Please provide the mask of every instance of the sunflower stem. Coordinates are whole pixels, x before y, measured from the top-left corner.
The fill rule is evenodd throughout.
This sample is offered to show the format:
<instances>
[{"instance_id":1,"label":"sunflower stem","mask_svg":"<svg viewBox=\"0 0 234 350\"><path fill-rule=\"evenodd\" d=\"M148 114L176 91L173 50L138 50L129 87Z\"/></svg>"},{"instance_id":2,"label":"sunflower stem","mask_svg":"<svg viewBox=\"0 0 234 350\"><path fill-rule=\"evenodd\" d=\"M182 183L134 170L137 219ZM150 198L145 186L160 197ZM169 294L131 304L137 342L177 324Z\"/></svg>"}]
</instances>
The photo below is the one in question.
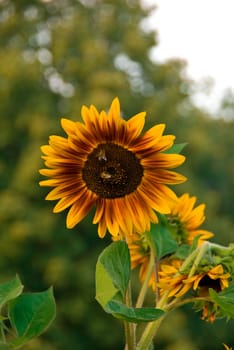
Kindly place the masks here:
<instances>
[{"instance_id":1,"label":"sunflower stem","mask_svg":"<svg viewBox=\"0 0 234 350\"><path fill-rule=\"evenodd\" d=\"M165 315L160 318L152 322L148 323L148 324L145 329L138 344L137 345L136 350L144 350L148 349L151 343L163 320L165 316ZM159 301L157 305L157 308L165 309L165 306L167 302L168 296L170 292L171 291L167 291L162 297Z\"/></svg>"},{"instance_id":2,"label":"sunflower stem","mask_svg":"<svg viewBox=\"0 0 234 350\"><path fill-rule=\"evenodd\" d=\"M150 256L153 260L152 264L153 268L153 272L152 270L151 273L154 272L155 288L155 302L156 306L160 298L160 291L158 287L158 278L159 280L158 269L159 260L157 257L157 253L154 242L153 243L152 238L148 231L147 238L148 244L150 248L151 255ZM151 276L150 274L149 279Z\"/></svg>"},{"instance_id":3,"label":"sunflower stem","mask_svg":"<svg viewBox=\"0 0 234 350\"><path fill-rule=\"evenodd\" d=\"M126 342L125 349L126 350L135 350L135 348L133 342L132 336L130 328L130 322L124 321L125 337Z\"/></svg>"},{"instance_id":4,"label":"sunflower stem","mask_svg":"<svg viewBox=\"0 0 234 350\"><path fill-rule=\"evenodd\" d=\"M150 346L154 337L160 326L165 316L162 316L161 318L155 321L148 324L145 331L142 336L136 348L136 350L145 350L149 349Z\"/></svg>"},{"instance_id":5,"label":"sunflower stem","mask_svg":"<svg viewBox=\"0 0 234 350\"><path fill-rule=\"evenodd\" d=\"M176 300L167 305L166 309L169 311L173 309L173 310L182 306L189 303L193 302L206 301L210 301L210 298L208 297L192 297L181 300Z\"/></svg>"},{"instance_id":6,"label":"sunflower stem","mask_svg":"<svg viewBox=\"0 0 234 350\"><path fill-rule=\"evenodd\" d=\"M155 302L156 306L157 304L160 299L160 290L158 286L159 278L159 273L158 269L159 265L159 262L156 258L154 261L154 269L155 283L156 281L155 286Z\"/></svg>"},{"instance_id":7,"label":"sunflower stem","mask_svg":"<svg viewBox=\"0 0 234 350\"><path fill-rule=\"evenodd\" d=\"M199 248L198 252L192 266L188 275L188 278L192 277L194 274L203 256L207 250L209 246L209 244L208 242L204 242Z\"/></svg>"},{"instance_id":8,"label":"sunflower stem","mask_svg":"<svg viewBox=\"0 0 234 350\"><path fill-rule=\"evenodd\" d=\"M135 324L127 321L124 321L125 337L126 341L125 350L135 350L136 343L135 328ZM125 302L128 307L132 307L132 301L131 286L131 282L129 282L125 297Z\"/></svg>"},{"instance_id":9,"label":"sunflower stem","mask_svg":"<svg viewBox=\"0 0 234 350\"><path fill-rule=\"evenodd\" d=\"M148 267L146 275L140 291L136 304L136 308L138 308L142 307L145 297L146 294L148 290L148 287L149 281L151 277L153 271L154 265L154 254L152 250L151 251L150 258Z\"/></svg>"},{"instance_id":10,"label":"sunflower stem","mask_svg":"<svg viewBox=\"0 0 234 350\"><path fill-rule=\"evenodd\" d=\"M184 270L185 272L186 270L192 262L193 262L197 255L200 249L201 248L196 248L184 261L180 268L179 267L179 272L175 275L181 274L179 273L183 274Z\"/></svg>"},{"instance_id":11,"label":"sunflower stem","mask_svg":"<svg viewBox=\"0 0 234 350\"><path fill-rule=\"evenodd\" d=\"M213 242L209 242L209 246L211 250L221 256L229 256L233 254L234 254L234 245L232 244L231 244L228 246L227 247Z\"/></svg>"}]
</instances>

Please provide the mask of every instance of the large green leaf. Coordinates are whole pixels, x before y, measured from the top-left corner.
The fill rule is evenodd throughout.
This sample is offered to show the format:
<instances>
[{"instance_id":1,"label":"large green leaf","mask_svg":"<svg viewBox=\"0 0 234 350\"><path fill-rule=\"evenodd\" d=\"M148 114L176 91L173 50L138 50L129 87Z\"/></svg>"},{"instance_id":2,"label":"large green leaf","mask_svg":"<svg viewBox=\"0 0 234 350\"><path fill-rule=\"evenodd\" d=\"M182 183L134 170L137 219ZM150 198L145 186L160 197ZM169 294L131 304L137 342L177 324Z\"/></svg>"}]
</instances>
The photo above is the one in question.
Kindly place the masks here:
<instances>
[{"instance_id":1,"label":"large green leaf","mask_svg":"<svg viewBox=\"0 0 234 350\"><path fill-rule=\"evenodd\" d=\"M33 338L41 334L51 323L55 317L56 308L52 288L51 288L46 291L38 293L23 294L11 302L9 306L9 318L12 326L16 332L18 338L14 339L12 342L13 345L21 345Z\"/></svg>"},{"instance_id":2,"label":"large green leaf","mask_svg":"<svg viewBox=\"0 0 234 350\"><path fill-rule=\"evenodd\" d=\"M103 306L103 302L106 303L119 291L121 294L123 300L129 282L131 269L130 264L130 257L128 247L126 243L122 241L118 241L112 243L103 251L99 257L96 268L96 298Z\"/></svg>"},{"instance_id":3,"label":"large green leaf","mask_svg":"<svg viewBox=\"0 0 234 350\"><path fill-rule=\"evenodd\" d=\"M118 290L114 285L111 277L102 264L98 259L98 261L96 267L96 300L100 303L103 308L105 308L106 304L115 296L118 291Z\"/></svg>"},{"instance_id":4,"label":"large green leaf","mask_svg":"<svg viewBox=\"0 0 234 350\"><path fill-rule=\"evenodd\" d=\"M0 285L0 308L6 303L10 300L14 299L15 298L21 294L23 290L23 286L18 276L15 277L15 278L5 283L1 284Z\"/></svg>"},{"instance_id":5,"label":"large green leaf","mask_svg":"<svg viewBox=\"0 0 234 350\"><path fill-rule=\"evenodd\" d=\"M113 300L107 304L106 309L107 312L112 314L117 318L131 322L137 323L142 322L148 322L153 321L161 317L164 313L164 311L160 309L143 307L144 308L136 308L128 307L125 305L117 301Z\"/></svg>"},{"instance_id":6,"label":"large green leaf","mask_svg":"<svg viewBox=\"0 0 234 350\"><path fill-rule=\"evenodd\" d=\"M168 228L168 227L165 222L161 218L158 223L158 224L152 226L150 233L149 233L155 248L157 258L159 259L169 254L173 253L177 250L178 246L177 242L173 239Z\"/></svg>"},{"instance_id":7,"label":"large green leaf","mask_svg":"<svg viewBox=\"0 0 234 350\"><path fill-rule=\"evenodd\" d=\"M231 284L228 288L219 293L216 293L213 289L209 289L209 292L211 300L217 304L220 308L223 314L228 317L234 318L234 284Z\"/></svg>"}]
</instances>

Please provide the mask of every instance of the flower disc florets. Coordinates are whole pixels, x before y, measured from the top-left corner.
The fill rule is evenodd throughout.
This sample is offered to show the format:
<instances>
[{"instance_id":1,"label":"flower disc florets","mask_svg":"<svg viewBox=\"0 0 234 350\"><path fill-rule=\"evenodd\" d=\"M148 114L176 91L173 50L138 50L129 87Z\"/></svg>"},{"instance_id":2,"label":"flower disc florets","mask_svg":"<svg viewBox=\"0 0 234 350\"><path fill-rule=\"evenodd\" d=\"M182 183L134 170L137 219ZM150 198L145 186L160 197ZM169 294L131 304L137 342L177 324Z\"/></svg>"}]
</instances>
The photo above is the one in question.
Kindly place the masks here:
<instances>
[{"instance_id":1,"label":"flower disc florets","mask_svg":"<svg viewBox=\"0 0 234 350\"><path fill-rule=\"evenodd\" d=\"M100 237L105 236L107 230L114 236L120 235L124 236L129 235L133 232L143 232L149 230L151 222L157 222L157 216L155 211L166 214L170 212L170 202L176 199L175 193L166 185L181 183L185 181L185 177L168 169L177 167L184 162L184 155L162 153L173 146L175 136L171 135L163 136L165 125L161 124L155 126L143 134L141 134L145 121L145 113L140 113L134 116L127 121L121 117L119 101L115 98L108 113L104 111L99 113L93 105L89 108L83 106L82 111L83 123L62 119L62 126L67 134L67 138L56 136L50 136L49 145L42 146L43 158L47 169L43 169L39 172L50 179L39 182L41 186L55 187L45 199L52 200L59 200L53 211L58 212L70 207L67 217L67 227L72 228L82 220L92 207L96 205L96 210L93 223L98 223L98 233Z\"/></svg>"}]
</instances>

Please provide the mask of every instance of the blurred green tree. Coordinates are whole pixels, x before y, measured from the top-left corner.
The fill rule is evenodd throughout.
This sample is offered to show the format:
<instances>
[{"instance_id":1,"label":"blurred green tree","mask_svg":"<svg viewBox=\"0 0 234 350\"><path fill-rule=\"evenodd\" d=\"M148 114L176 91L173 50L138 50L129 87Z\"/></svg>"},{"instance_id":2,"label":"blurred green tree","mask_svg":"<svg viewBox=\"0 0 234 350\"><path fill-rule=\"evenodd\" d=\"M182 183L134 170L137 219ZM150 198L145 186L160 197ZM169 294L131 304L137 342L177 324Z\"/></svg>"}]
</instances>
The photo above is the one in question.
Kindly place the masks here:
<instances>
[{"instance_id":1,"label":"blurred green tree","mask_svg":"<svg viewBox=\"0 0 234 350\"><path fill-rule=\"evenodd\" d=\"M56 322L44 336L31 342L26 348L35 350L109 349L123 349L123 331L117 321L104 314L94 299L94 272L97 256L109 239L100 240L89 216L71 232L65 228L65 214L53 215L52 210L53 204L43 201L47 191L38 187L39 176L38 169L43 166L40 157L40 145L47 143L49 134L61 134L60 119L63 115L74 120L80 120L80 109L83 104L94 104L99 108L108 108L112 99L117 95L120 99L124 115L128 117L146 109L148 126L161 122L167 122L167 131L177 135L178 142L189 142L185 151L188 159L182 170L188 177L188 182L178 187L180 192L188 191L207 204L207 227L215 232L217 241L227 243L232 240L233 216L234 166L233 157L233 120L214 120L203 111L196 108L191 101L190 94L193 83L186 77L186 63L182 60L170 60L164 63L158 63L150 59L150 50L157 45L157 33L147 28L146 21L153 8L143 8L139 0L55 0L0 0L0 115L0 178L0 212L1 224L0 257L1 281L18 272L28 290L35 291L54 285L58 309ZM169 322L175 331L181 326L178 339L164 326L160 342L161 349L182 349L182 342L186 349L219 349L223 341L231 344L234 340L230 325L219 323L208 328L196 315L190 318L181 312Z\"/></svg>"}]
</instances>

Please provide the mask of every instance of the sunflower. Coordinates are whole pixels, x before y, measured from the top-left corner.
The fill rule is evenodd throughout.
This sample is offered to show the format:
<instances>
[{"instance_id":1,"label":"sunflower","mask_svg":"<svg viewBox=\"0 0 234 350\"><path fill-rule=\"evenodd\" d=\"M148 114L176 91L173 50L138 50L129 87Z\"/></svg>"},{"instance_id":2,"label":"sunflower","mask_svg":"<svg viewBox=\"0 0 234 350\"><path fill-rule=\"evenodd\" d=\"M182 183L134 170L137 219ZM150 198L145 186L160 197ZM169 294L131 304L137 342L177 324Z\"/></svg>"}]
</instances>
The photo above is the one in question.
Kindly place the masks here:
<instances>
[{"instance_id":1,"label":"sunflower","mask_svg":"<svg viewBox=\"0 0 234 350\"><path fill-rule=\"evenodd\" d=\"M211 288L215 290L216 292L220 292L221 291L229 286L229 281L228 281L231 276L230 273L225 273L223 267L224 266L220 264L213 267L209 270L206 272L202 272L187 279L184 283L192 284L194 290L197 290L199 287L199 296L206 296L209 294L208 289Z\"/></svg>"},{"instance_id":2,"label":"sunflower","mask_svg":"<svg viewBox=\"0 0 234 350\"><path fill-rule=\"evenodd\" d=\"M161 272L159 272L160 278L159 283L160 287L164 290L170 290L170 296L180 297L186 294L191 289L195 290L199 296L203 296L205 297L209 295L208 289L210 288L214 289L217 293L221 291L229 286L229 278L232 276L228 273L224 273L223 265L219 264L211 268L210 270L198 272L189 278L188 275L180 273L178 268L168 265L161 265Z\"/></svg>"},{"instance_id":3,"label":"sunflower","mask_svg":"<svg viewBox=\"0 0 234 350\"><path fill-rule=\"evenodd\" d=\"M196 197L194 196L191 197L186 193L181 196L177 198L176 202L171 203L171 212L169 216L169 221L172 227L176 229L171 231L175 233L175 238L179 243L183 243L192 244L195 238L198 237L198 245L200 245L206 240L214 236L212 232L205 230L199 228L204 221L205 221L205 217L204 213L205 209L205 204L201 204L195 207Z\"/></svg>"},{"instance_id":4,"label":"sunflower","mask_svg":"<svg viewBox=\"0 0 234 350\"><path fill-rule=\"evenodd\" d=\"M173 145L175 136L171 135L162 136L165 127L164 123L156 125L141 135L145 120L145 112L139 113L127 121L121 117L119 100L115 98L112 103L109 112L101 111L100 114L92 104L90 108L83 106L81 112L83 122L75 122L65 119L60 120L62 126L68 137L50 136L49 144L41 147L46 168L39 170L41 174L50 178L39 182L41 186L54 187L47 196L46 200L59 200L54 209L55 213L60 212L70 207L67 216L67 227L72 228L76 225L86 216L93 206L97 206L92 223L98 224L98 233L100 237L104 237L107 230L114 236L119 234L123 236L136 232L143 232L150 229L150 222L157 222L157 216L155 211L166 214L170 212L170 202L176 198L175 194L167 185L174 185L185 181L185 177L169 169L177 167L184 162L185 157L177 154L167 154L163 152Z\"/></svg>"}]
</instances>

